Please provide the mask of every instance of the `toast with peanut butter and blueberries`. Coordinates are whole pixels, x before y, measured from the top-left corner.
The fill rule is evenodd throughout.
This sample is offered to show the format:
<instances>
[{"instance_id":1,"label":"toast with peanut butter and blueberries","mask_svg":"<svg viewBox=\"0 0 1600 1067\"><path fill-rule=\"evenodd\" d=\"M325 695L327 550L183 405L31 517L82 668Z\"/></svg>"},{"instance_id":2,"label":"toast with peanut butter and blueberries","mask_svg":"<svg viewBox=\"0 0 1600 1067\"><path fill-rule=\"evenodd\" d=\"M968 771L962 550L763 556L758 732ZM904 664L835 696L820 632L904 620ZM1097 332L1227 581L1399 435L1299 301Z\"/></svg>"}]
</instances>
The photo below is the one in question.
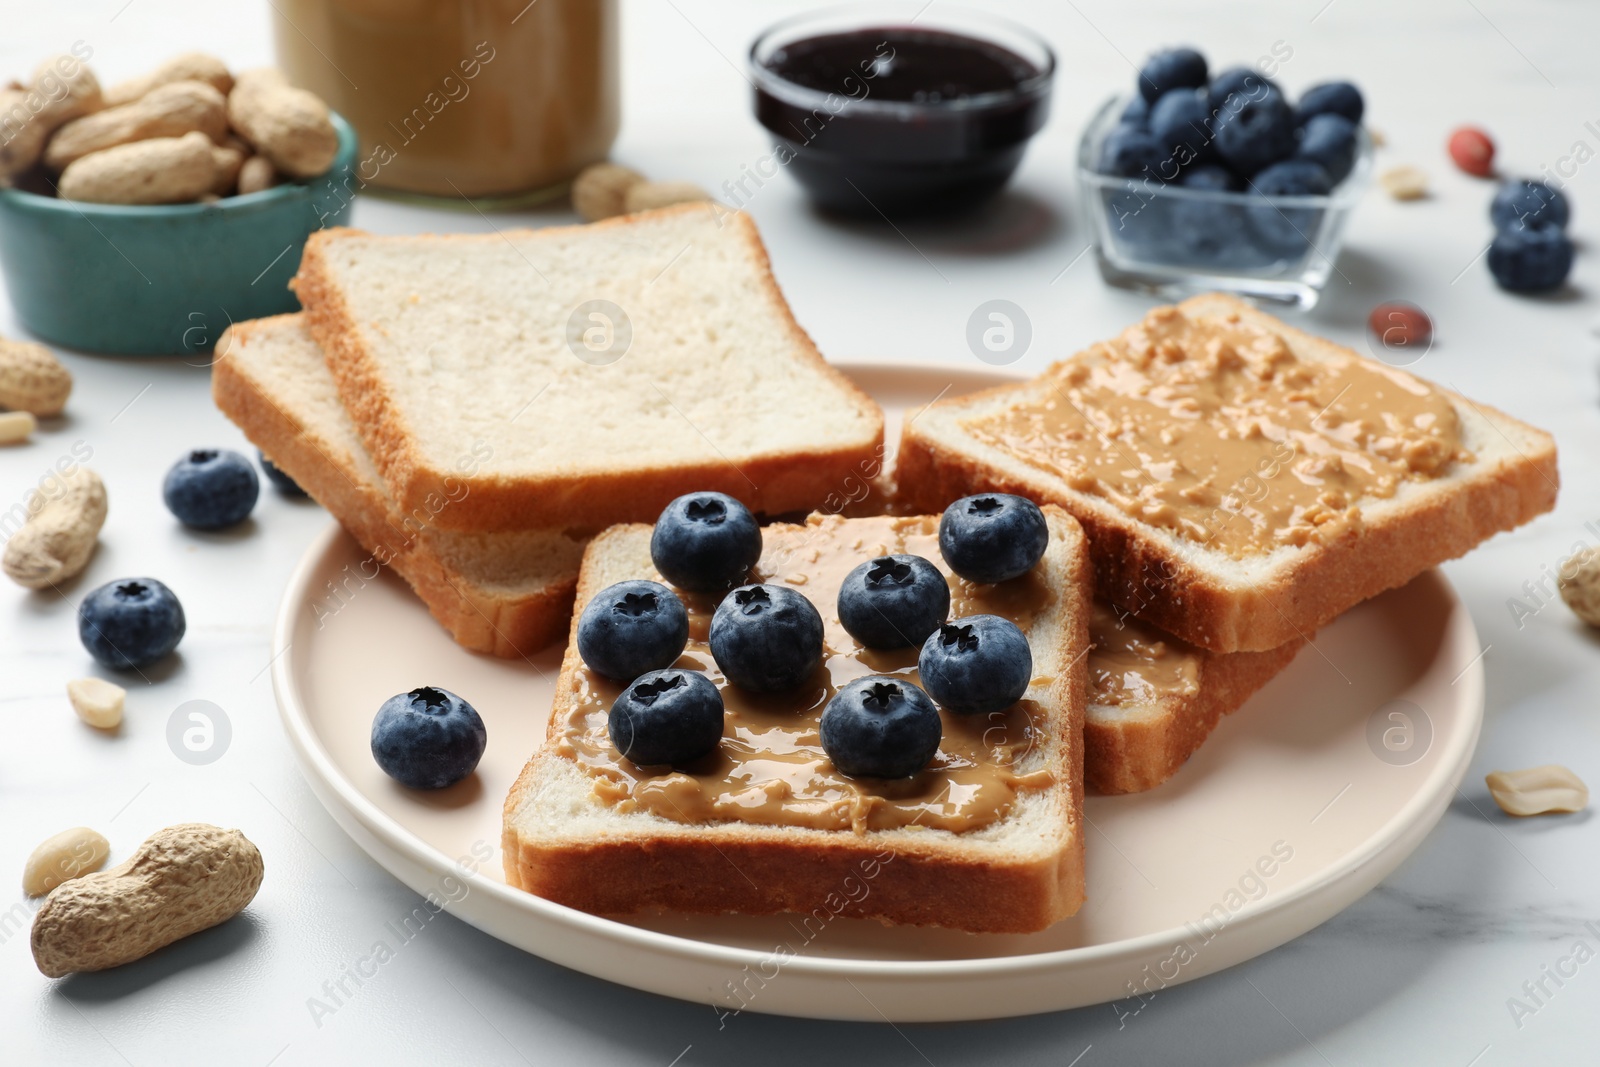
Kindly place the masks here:
<instances>
[{"instance_id":1,"label":"toast with peanut butter and blueberries","mask_svg":"<svg viewBox=\"0 0 1600 1067\"><path fill-rule=\"evenodd\" d=\"M1308 636L1347 609L1552 508L1557 494L1556 450L1549 434L1397 369L1290 326L1231 297L1209 294L1151 311L1139 325L1056 364L1034 380L933 403L905 421L895 477L906 505L928 511L973 492L1010 492L1059 505L1079 520L1089 539L1099 592L1106 601L1202 648L1220 652L1272 650Z\"/></svg>"},{"instance_id":2,"label":"toast with peanut butter and blueberries","mask_svg":"<svg viewBox=\"0 0 1600 1067\"><path fill-rule=\"evenodd\" d=\"M597 528L620 521L651 521L668 501L688 491L719 490L766 514L810 511L882 455L883 415L876 403L825 361L795 320L772 275L765 249L749 216L699 202L589 224L478 235L376 236L348 229L321 230L309 240L294 282L312 334L325 351L345 407L402 512L410 513L458 486L460 499L434 517L437 526L476 533L536 526Z\"/></svg>"},{"instance_id":3,"label":"toast with peanut butter and blueberries","mask_svg":"<svg viewBox=\"0 0 1600 1067\"><path fill-rule=\"evenodd\" d=\"M941 554L939 517L811 518L804 524L766 525L752 555L724 549L701 558L731 560L749 583L724 593L730 574L705 583L666 561L674 549L661 524L613 526L593 540L583 558L575 618L544 746L531 758L504 804L506 881L559 903L601 914L666 908L689 912L808 913L828 900L845 914L895 923L1010 932L1039 930L1077 911L1084 897L1083 747L1091 572L1083 533L1065 512L1020 502L1039 516L1026 571L957 578ZM691 494L682 525L725 521L714 494ZM859 897L841 893L851 878L871 887Z\"/></svg>"},{"instance_id":4,"label":"toast with peanut butter and blueberries","mask_svg":"<svg viewBox=\"0 0 1600 1067\"><path fill-rule=\"evenodd\" d=\"M472 534L437 529L427 513L404 515L399 511L343 409L322 355L297 314L237 323L220 344L212 382L216 402L258 448L332 514L379 564L393 567L455 641L470 650L512 659L528 656L567 636L586 535L561 529ZM1090 792L1123 793L1149 789L1170 777L1208 736L1221 715L1233 711L1288 663L1300 642L1267 653L1210 654L1096 604L1090 622L1089 697L1085 726L1085 782Z\"/></svg>"}]
</instances>

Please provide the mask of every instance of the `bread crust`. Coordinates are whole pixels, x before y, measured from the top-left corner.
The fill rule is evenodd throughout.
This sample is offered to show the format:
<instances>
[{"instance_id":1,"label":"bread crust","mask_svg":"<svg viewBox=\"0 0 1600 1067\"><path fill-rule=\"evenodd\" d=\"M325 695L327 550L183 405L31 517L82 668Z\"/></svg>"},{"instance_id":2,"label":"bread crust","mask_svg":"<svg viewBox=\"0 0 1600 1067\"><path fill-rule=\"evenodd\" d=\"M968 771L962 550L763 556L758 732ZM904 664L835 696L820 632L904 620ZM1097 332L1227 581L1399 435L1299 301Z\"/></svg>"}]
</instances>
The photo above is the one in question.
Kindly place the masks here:
<instances>
[{"instance_id":1,"label":"bread crust","mask_svg":"<svg viewBox=\"0 0 1600 1067\"><path fill-rule=\"evenodd\" d=\"M897 924L935 925L982 932L1030 932L1077 912L1084 897L1083 744L1090 575L1086 546L1076 523L1059 509L1049 508L1053 538L1068 539L1063 557L1065 665L1050 684L1052 762L1066 779L1059 847L1040 856L1008 857L972 847L959 834L933 829L851 832L730 822L683 824L665 832L647 820L615 815L604 835L547 833L525 837L516 827L526 805L535 804L551 760L571 764L551 747L582 663L576 651L576 618L563 662L544 747L528 762L506 800L503 843L507 883L562 904L597 913L623 913L659 908L699 913L827 912ZM648 526L617 526L601 534L588 548L577 591L580 605L601 590L590 560L606 552L611 538L644 536Z\"/></svg>"},{"instance_id":2,"label":"bread crust","mask_svg":"<svg viewBox=\"0 0 1600 1067\"><path fill-rule=\"evenodd\" d=\"M1100 500L1073 491L1043 471L1024 476L998 468L930 437L922 420L909 416L903 426L895 477L902 500L912 509L936 511L962 496L978 492L1008 492L1059 505L1079 520L1088 538L1101 598L1199 647L1218 652L1267 651L1308 637L1354 604L1405 583L1433 566L1461 555L1497 533L1517 527L1554 507L1558 483L1554 439L1493 409L1441 389L1463 410L1469 407L1500 424L1515 424L1537 444L1514 460L1490 466L1453 485L1449 492L1420 496L1406 510L1323 543L1308 545L1264 580L1248 584L1230 581L1181 548L1175 537L1129 517ZM1213 295L1182 302L1181 309L1228 306L1284 335L1295 346L1332 346L1232 299ZM936 402L944 406L1021 392L1030 382Z\"/></svg>"},{"instance_id":3,"label":"bread crust","mask_svg":"<svg viewBox=\"0 0 1600 1067\"><path fill-rule=\"evenodd\" d=\"M324 229L310 236L291 287L303 303L312 334L324 350L343 401L396 500L408 512L424 505L430 494L453 496L451 485L466 484L468 492L437 519L442 527L478 532L541 526L577 525L597 528L611 523L652 519L674 498L688 492L714 490L732 495L759 513L774 514L818 508L865 465L882 460L884 416L874 400L824 359L794 317L774 278L765 246L748 214L726 210L721 224L732 225L758 267L762 284L803 360L847 398L876 428L867 440L834 445L823 444L803 452L743 458L736 466L724 459L609 472L604 478L556 471L537 477L504 478L432 467L419 449L384 378L382 366L362 342L362 326L329 269L329 251L344 235L368 235L345 228ZM685 204L578 226L538 231L550 235L636 225L655 217L708 211L706 204ZM455 243L503 239L501 235L449 234L436 239Z\"/></svg>"},{"instance_id":4,"label":"bread crust","mask_svg":"<svg viewBox=\"0 0 1600 1067\"><path fill-rule=\"evenodd\" d=\"M551 843L523 839L508 826L503 839L507 882L551 901L599 914L625 914L654 909L709 913L828 915L875 919L891 925L943 926L976 932L1025 933L1042 929L1076 912L1082 904L1082 861L1062 853L1058 863L1000 865L963 859L950 850L907 839L875 843L823 839L819 830L784 831L766 827L692 828L693 836L644 835ZM529 764L523 776L538 774L536 764ZM521 777L511 796L528 786Z\"/></svg>"},{"instance_id":5,"label":"bread crust","mask_svg":"<svg viewBox=\"0 0 1600 1067\"><path fill-rule=\"evenodd\" d=\"M316 432L275 400L234 353L250 344L257 335L279 329L296 316L285 315L233 324L218 343L219 357L212 368L212 394L218 408L242 429L244 435L343 525L378 565L388 565L412 587L434 617L462 647L504 658L525 658L564 637L577 584L575 575L550 584L539 594L499 595L463 582L381 493L359 483Z\"/></svg>"}]
</instances>

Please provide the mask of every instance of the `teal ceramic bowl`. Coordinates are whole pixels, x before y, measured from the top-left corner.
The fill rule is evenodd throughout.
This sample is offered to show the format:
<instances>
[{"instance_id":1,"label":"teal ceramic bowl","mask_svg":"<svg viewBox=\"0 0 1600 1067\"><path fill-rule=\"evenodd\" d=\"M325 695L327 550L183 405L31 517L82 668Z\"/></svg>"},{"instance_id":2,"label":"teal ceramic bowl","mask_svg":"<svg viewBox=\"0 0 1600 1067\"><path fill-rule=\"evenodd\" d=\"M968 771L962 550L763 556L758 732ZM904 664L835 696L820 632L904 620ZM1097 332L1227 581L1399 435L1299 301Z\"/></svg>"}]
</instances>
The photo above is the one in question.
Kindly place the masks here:
<instances>
[{"instance_id":1,"label":"teal ceramic bowl","mask_svg":"<svg viewBox=\"0 0 1600 1067\"><path fill-rule=\"evenodd\" d=\"M66 201L14 189L0 190L0 266L16 317L31 332L54 344L88 351L137 355L207 353L230 322L297 310L300 304L286 286L296 271L307 236L346 217L359 182L352 173L358 147L354 131L340 116L333 116L341 144L332 169L323 177L205 204L126 206Z\"/></svg>"}]
</instances>

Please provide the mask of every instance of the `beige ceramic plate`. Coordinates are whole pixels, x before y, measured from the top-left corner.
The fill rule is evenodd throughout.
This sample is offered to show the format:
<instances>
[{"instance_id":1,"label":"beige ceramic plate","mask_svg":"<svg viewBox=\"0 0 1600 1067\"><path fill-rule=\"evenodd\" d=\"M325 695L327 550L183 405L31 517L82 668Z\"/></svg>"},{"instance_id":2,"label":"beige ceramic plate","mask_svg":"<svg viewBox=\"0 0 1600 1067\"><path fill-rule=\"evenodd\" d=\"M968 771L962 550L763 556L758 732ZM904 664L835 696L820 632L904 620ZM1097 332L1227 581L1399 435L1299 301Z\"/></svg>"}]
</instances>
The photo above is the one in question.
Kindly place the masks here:
<instances>
[{"instance_id":1,"label":"beige ceramic plate","mask_svg":"<svg viewBox=\"0 0 1600 1067\"><path fill-rule=\"evenodd\" d=\"M833 918L822 900L814 916L600 918L554 905L503 884L499 853L501 801L541 737L561 650L513 663L471 654L455 646L398 579L354 580L363 554L336 525L312 545L285 592L276 630L274 684L287 734L314 792L360 846L415 891L449 901L454 914L502 940L566 966L644 990L744 1010L843 1019L914 1021L1001 1017L1112 1001L1133 1012L1150 992L1217 971L1277 947L1330 918L1372 888L1414 849L1439 819L1467 766L1482 722L1483 684L1478 640L1467 612L1437 571L1355 609L1322 632L1285 672L1226 722L1174 779L1148 794L1088 799L1088 902L1078 916L1034 936L976 935ZM379 772L368 749L371 716L386 697L422 684L442 685L470 699L486 721L490 745L473 779L438 796L407 792ZM917 367L860 366L846 370L889 411L892 442L904 407L995 383L995 376Z\"/></svg>"}]
</instances>

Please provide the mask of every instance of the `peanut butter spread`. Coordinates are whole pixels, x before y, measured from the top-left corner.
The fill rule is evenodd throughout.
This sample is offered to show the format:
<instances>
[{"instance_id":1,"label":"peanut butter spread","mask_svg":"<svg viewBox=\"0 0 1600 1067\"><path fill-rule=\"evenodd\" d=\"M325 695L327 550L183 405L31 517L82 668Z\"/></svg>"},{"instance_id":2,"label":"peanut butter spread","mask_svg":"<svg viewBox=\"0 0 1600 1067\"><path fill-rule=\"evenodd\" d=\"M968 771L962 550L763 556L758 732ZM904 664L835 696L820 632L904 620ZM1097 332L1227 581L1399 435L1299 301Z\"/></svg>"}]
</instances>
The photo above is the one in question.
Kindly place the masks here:
<instances>
[{"instance_id":1,"label":"peanut butter spread","mask_svg":"<svg viewBox=\"0 0 1600 1067\"><path fill-rule=\"evenodd\" d=\"M1149 703L1169 694L1190 695L1199 689L1199 655L1180 641L1162 634L1130 616L1122 617L1097 601L1091 613L1090 634L1093 647L1088 659L1090 702L1097 705L1119 706Z\"/></svg>"},{"instance_id":2,"label":"peanut butter spread","mask_svg":"<svg viewBox=\"0 0 1600 1067\"><path fill-rule=\"evenodd\" d=\"M1351 353L1313 361L1298 358L1279 334L1242 322L1238 315L1192 319L1175 307L1161 307L1113 341L1100 343L1050 368L1042 380L1050 387L1042 405L1032 401L968 420L966 426L976 437L1066 481L1073 489L1103 498L1132 517L1238 558L1327 540L1362 527L1361 503L1392 497L1404 482L1432 479L1472 457L1462 447L1458 415L1448 396L1406 373Z\"/></svg>"},{"instance_id":3,"label":"peanut butter spread","mask_svg":"<svg viewBox=\"0 0 1600 1067\"><path fill-rule=\"evenodd\" d=\"M860 832L916 825L959 832L981 828L1005 817L1021 794L1053 783L1053 770L1024 763L1036 741L1044 710L1027 698L1002 713L965 717L943 712L943 741L928 768L913 778L893 781L850 779L834 769L820 743L819 726L821 711L841 685L866 674L888 674L917 683L917 649L873 650L863 649L839 623L835 600L844 577L857 565L884 554L911 553L931 560L951 580L951 617L985 613L1005 616L1027 632L1057 596L1038 571L996 586L973 585L949 574L937 546L937 520L929 517L845 518L814 516L803 526L766 528L764 553L751 580L788 584L808 596L824 619L824 660L813 682L792 692L756 695L727 684L706 644L716 598L682 594L690 617L690 641L677 667L703 671L719 686L725 701L725 734L718 751L693 765L676 768L636 766L619 755L607 735L607 712L624 687L579 667L573 702L557 728L556 751L594 775L596 795L623 811L643 810L683 822L732 820Z\"/></svg>"}]
</instances>

